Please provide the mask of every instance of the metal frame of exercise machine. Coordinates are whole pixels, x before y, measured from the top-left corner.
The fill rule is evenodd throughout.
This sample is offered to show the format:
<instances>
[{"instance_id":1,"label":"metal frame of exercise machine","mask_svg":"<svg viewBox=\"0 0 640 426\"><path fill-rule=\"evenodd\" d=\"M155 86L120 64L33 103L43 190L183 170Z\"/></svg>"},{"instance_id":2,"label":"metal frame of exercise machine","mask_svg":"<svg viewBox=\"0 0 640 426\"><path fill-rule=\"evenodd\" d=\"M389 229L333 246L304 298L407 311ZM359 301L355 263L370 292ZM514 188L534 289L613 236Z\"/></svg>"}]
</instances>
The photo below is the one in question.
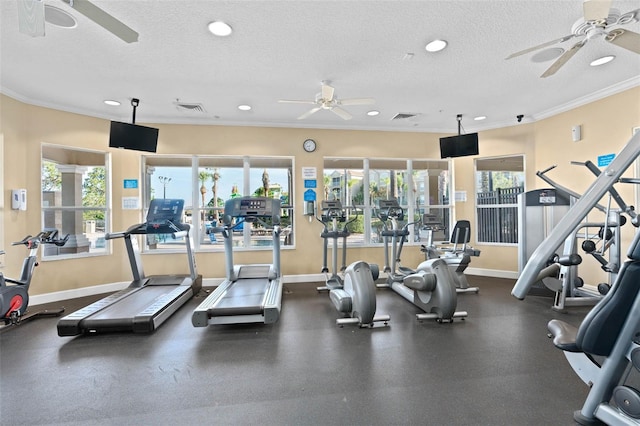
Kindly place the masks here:
<instances>
[{"instance_id":1,"label":"metal frame of exercise machine","mask_svg":"<svg viewBox=\"0 0 640 426\"><path fill-rule=\"evenodd\" d=\"M149 333L156 329L201 289L202 276L197 274L189 233L190 225L182 222L184 200L174 199L155 199L151 201L145 222L131 226L126 231L106 234L105 240L122 238L125 244L133 277L131 284L126 288L66 316L60 319L57 326L59 336L73 336L85 333L114 332L128 331L138 333ZM185 238L186 251L190 274L160 275L145 276L136 236L142 234L168 234L175 238Z\"/></svg>"},{"instance_id":2,"label":"metal frame of exercise machine","mask_svg":"<svg viewBox=\"0 0 640 426\"><path fill-rule=\"evenodd\" d=\"M567 215L560 219L554 230L533 253L522 271L511 292L513 296L521 300L525 298L530 288L537 280L538 275L545 266L549 258L555 251L577 227L591 210L605 194L607 194L615 183L626 180L621 179L622 174L627 170L640 154L640 132L637 132L628 142L602 173L596 179L576 202Z\"/></svg>"},{"instance_id":3,"label":"metal frame of exercise machine","mask_svg":"<svg viewBox=\"0 0 640 426\"><path fill-rule=\"evenodd\" d=\"M64 246L68 239L68 235L63 238L58 238L58 231L52 230L40 231L36 236L29 235L20 241L11 243L13 246L23 245L29 250L28 255L23 259L20 278L8 278L0 271L0 320L4 325L0 327L0 332L31 319L48 316L59 316L64 312L64 308L57 309L28 312L29 302L29 289L35 268L38 264L38 252L41 245L52 244L59 246ZM0 250L0 256L6 251Z\"/></svg>"},{"instance_id":4,"label":"metal frame of exercise machine","mask_svg":"<svg viewBox=\"0 0 640 426\"><path fill-rule=\"evenodd\" d=\"M384 225L381 234L384 238L385 260L384 270L387 274L387 282L378 284L377 287L390 288L425 312L416 314L418 320L434 319L439 322L453 322L454 318L465 318L469 314L465 311L456 311L457 303L457 295L455 287L455 280L449 266L442 258L422 261L415 270L398 266L404 238L409 234L408 227L413 223L409 223L402 228L398 230L398 221L404 220L404 211L395 199L388 200L380 200L377 215ZM389 263L389 241L391 241L392 259ZM392 225L390 230L387 225L387 221L391 221Z\"/></svg>"},{"instance_id":5,"label":"metal frame of exercise machine","mask_svg":"<svg viewBox=\"0 0 640 426\"><path fill-rule=\"evenodd\" d=\"M262 323L267 324L275 323L280 318L283 285L280 261L280 200L266 197L256 197L246 196L226 200L222 227L213 228L213 232L221 232L224 238L226 279L193 311L192 321L193 327L204 327L210 324ZM233 231L242 225L243 232L250 232L244 225L258 223L272 230L272 251L273 259L271 264L233 265Z\"/></svg>"},{"instance_id":6,"label":"metal frame of exercise machine","mask_svg":"<svg viewBox=\"0 0 640 426\"><path fill-rule=\"evenodd\" d=\"M433 241L433 232L427 229L427 243L420 248L425 254L425 260L441 258L446 262L450 269L455 280L456 290L457 293L479 293L479 287L470 287L466 276L464 272L468 266L471 260L471 256L478 257L481 251L467 245L470 241L471 226L469 220L457 220L451 235L450 242L451 246L445 247L436 247ZM460 249L457 245L461 245Z\"/></svg>"},{"instance_id":7,"label":"metal frame of exercise machine","mask_svg":"<svg viewBox=\"0 0 640 426\"><path fill-rule=\"evenodd\" d=\"M628 380L632 369L640 370L640 345L636 343L640 325L640 255L640 232L637 232L627 254L629 258L622 266L614 284L608 293L586 316L578 328L559 319L551 320L548 324L548 329L556 347L562 350L567 360L576 373L591 389L581 409L573 413L574 420L583 425L594 425L603 422L609 425L640 425L640 391L633 387L633 382Z\"/></svg>"},{"instance_id":8,"label":"metal frame of exercise machine","mask_svg":"<svg viewBox=\"0 0 640 426\"><path fill-rule=\"evenodd\" d=\"M379 274L378 265L357 260L346 267L347 238L350 234L347 226L358 218L356 209L356 215L349 219L346 211L339 200L322 200L321 216L316 218L323 226L323 230L320 235L323 240L323 264L322 271L325 275L326 285L317 287L318 291L329 291L329 297L337 311L348 317L339 318L335 321L341 327L348 324L358 325L360 327L373 327L375 322L383 322L386 326L390 320L390 315L376 315L376 287L375 282ZM342 237L342 277L338 273L337 269L338 255L338 241ZM328 244L328 239L332 239L332 271L327 268ZM340 230L339 222L344 224Z\"/></svg>"},{"instance_id":9,"label":"metal frame of exercise machine","mask_svg":"<svg viewBox=\"0 0 640 426\"><path fill-rule=\"evenodd\" d=\"M608 290L615 279L621 264L621 228L626 222L626 218L623 214L628 215L634 225L638 227L638 217L633 207L626 204L612 184L608 189L609 201L606 206L599 205L596 199L591 206L605 214L604 222L580 222L573 231L565 238L562 255L553 255L554 263L544 268L539 274L536 279L554 292L554 302L551 308L558 311L564 311L566 307L575 306L587 306L596 304ZM578 253L578 238L584 238L582 246L585 252L591 255L601 264L601 268L609 274L609 281L598 285L597 289L592 289L583 286L584 282L578 275L578 267L582 261L582 257ZM536 174L556 190L568 195L575 199L581 199L580 195L558 184L545 174L557 166L552 166ZM590 161L585 162L572 162L572 164L586 166L598 179L601 174L600 169ZM623 178L616 181L626 183L640 183L638 179ZM598 249L591 238L597 238L602 240L602 245ZM611 199L620 207L616 209L611 208ZM590 233L589 229L598 228L598 233ZM584 214L583 220L590 210ZM608 254L608 260L603 256Z\"/></svg>"},{"instance_id":10,"label":"metal frame of exercise machine","mask_svg":"<svg viewBox=\"0 0 640 426\"><path fill-rule=\"evenodd\" d=\"M321 206L321 214L319 218L316 214L315 218L324 226L320 236L323 240L323 263L321 271L325 276L325 286L316 287L318 291L330 291L334 289L339 289L343 287L343 278L338 272L338 240L342 238L342 264L339 271L343 274L346 269L347 237L351 234L348 229L348 225L357 219L357 215L348 220L346 212L339 200L323 200ZM332 239L332 260L331 269L330 271L327 264L328 256L328 241ZM342 223L342 229L340 229L340 223ZM331 224L331 229L328 228Z\"/></svg>"}]
</instances>

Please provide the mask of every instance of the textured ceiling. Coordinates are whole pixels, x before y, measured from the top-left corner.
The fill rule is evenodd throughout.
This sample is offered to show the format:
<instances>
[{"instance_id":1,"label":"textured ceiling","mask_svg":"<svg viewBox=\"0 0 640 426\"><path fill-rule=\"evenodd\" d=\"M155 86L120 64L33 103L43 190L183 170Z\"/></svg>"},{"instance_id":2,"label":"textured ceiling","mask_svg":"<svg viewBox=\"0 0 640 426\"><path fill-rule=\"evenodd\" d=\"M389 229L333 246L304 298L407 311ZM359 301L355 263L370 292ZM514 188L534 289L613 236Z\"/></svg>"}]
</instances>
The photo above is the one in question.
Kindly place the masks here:
<instances>
[{"instance_id":1,"label":"textured ceiling","mask_svg":"<svg viewBox=\"0 0 640 426\"><path fill-rule=\"evenodd\" d=\"M461 113L464 130L471 131L517 124L516 115L524 115L523 122L534 121L581 104L640 84L640 56L599 39L590 40L555 76L539 78L554 61L532 62L535 52L505 61L509 54L571 34L571 26L583 15L582 0L524 1L491 0L459 1L329 1L93 0L95 4L139 32L139 42L127 44L77 12L61 0L43 0L72 14L78 21L77 29L65 29L47 24L45 37L31 37L18 31L17 0L0 0L0 92L27 103L114 120L131 121L130 98L140 98L135 122L278 126L353 129L427 131L454 133L457 129L456 115ZM297 120L311 105L277 103L279 99L314 99L322 80L331 80L337 98L373 97L375 106L344 106L354 117L347 121L324 109L304 120ZM206 30L208 22L222 19L234 27L233 35L217 39ZM433 38L443 38L450 44L446 50L433 54L425 52L424 45ZM623 13L638 9L638 1L613 1L611 6ZM606 54L614 54L618 58L605 66L590 67L588 62ZM178 110L175 101L203 104L204 112ZM123 103L119 107L105 106L103 99L116 99ZM397 113L417 114L411 119L391 120ZM637 21L623 28L640 33L640 25ZM566 49L577 43L575 39L556 45ZM238 104L251 104L252 111L238 111ZM365 115L370 108L381 111L377 117ZM488 117L480 123L472 119L480 114Z\"/></svg>"}]
</instances>

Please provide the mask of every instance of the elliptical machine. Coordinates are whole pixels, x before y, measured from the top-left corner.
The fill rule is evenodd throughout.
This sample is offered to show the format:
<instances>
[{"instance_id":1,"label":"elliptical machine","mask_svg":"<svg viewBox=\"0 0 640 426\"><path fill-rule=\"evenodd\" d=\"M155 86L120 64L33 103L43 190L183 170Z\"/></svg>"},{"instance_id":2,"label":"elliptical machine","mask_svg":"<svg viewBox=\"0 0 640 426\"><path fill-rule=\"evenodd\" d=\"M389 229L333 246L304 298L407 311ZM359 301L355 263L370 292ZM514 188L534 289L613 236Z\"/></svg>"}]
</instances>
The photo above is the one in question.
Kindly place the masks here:
<instances>
[{"instance_id":1,"label":"elliptical machine","mask_svg":"<svg viewBox=\"0 0 640 426\"><path fill-rule=\"evenodd\" d=\"M34 236L29 235L20 241L12 243L13 246L18 245L25 245L29 252L28 256L24 260L22 266L21 274L19 279L14 279L6 277L0 272L0 311L1 319L5 326L10 326L15 325L33 318L45 316L57 316L64 312L64 308L57 310L49 311L47 310L26 314L29 301L29 296L28 292L35 267L38 266L38 250L41 244L54 244L57 246L64 246L68 239L68 235L61 239L57 237L58 232L54 230L50 231L44 231ZM6 254L3 250L0 254Z\"/></svg>"},{"instance_id":2,"label":"elliptical machine","mask_svg":"<svg viewBox=\"0 0 640 426\"><path fill-rule=\"evenodd\" d=\"M333 200L329 201L323 200L322 205L321 217L315 216L318 221L324 226L320 236L323 240L323 264L321 272L325 274L325 286L316 287L318 291L328 291L338 288L342 288L344 284L344 279L338 272L338 240L342 238L342 264L339 271L343 275L347 267L346 264L347 240L350 233L348 226L357 219L358 215L357 209L353 217L348 219L347 211L342 206L340 200ZM369 267L374 281L378 279L379 275L379 269L377 264L370 264ZM328 261L328 241L332 239L332 263L330 271L327 265ZM340 227L340 223L344 224Z\"/></svg>"},{"instance_id":3,"label":"elliptical machine","mask_svg":"<svg viewBox=\"0 0 640 426\"><path fill-rule=\"evenodd\" d=\"M348 317L336 319L336 324L342 327L347 324L355 324L361 327L373 327L375 322L383 322L386 326L390 319L389 315L375 315L376 309L376 288L375 281L380 273L377 265L361 261L352 262L347 268L346 261L347 237L351 234L347 226L357 219L357 214L347 221L347 213L339 200L325 201L322 204L321 218L316 216L317 220L323 224L323 230L320 235L324 239L322 272L326 274L326 285L317 288L318 291L328 290L330 299L338 311ZM338 241L342 237L342 277L338 273L337 267L338 259ZM327 266L328 244L329 239L333 240L332 255L332 267L331 276ZM345 224L340 228L339 223Z\"/></svg>"},{"instance_id":4,"label":"elliptical machine","mask_svg":"<svg viewBox=\"0 0 640 426\"><path fill-rule=\"evenodd\" d=\"M380 200L377 216L382 222L383 226L381 234L384 238L385 258L384 270L387 275L387 281L376 286L381 287L389 287L425 312L416 314L418 320L434 319L438 322L452 322L454 318L464 318L468 315L466 311L456 311L457 303L457 296L454 278L447 263L439 258L422 261L415 270L400 266L400 257L404 240L409 233L408 227L416 222L409 222L399 229L398 222L404 220L404 211L395 199L388 200ZM389 245L391 245L393 254L391 262L389 262ZM392 222L390 230L387 222Z\"/></svg>"},{"instance_id":5,"label":"elliptical machine","mask_svg":"<svg viewBox=\"0 0 640 426\"><path fill-rule=\"evenodd\" d=\"M470 231L471 229L469 220L458 220L455 225L451 235L450 243L453 246L437 249L433 241L433 231L427 228L427 243L421 246L421 251L425 253L425 260L441 258L445 261L451 270L455 283L457 293L479 293L479 287L470 287L465 272L471 261L471 256L479 256L481 251L466 245L470 242Z\"/></svg>"},{"instance_id":6,"label":"elliptical machine","mask_svg":"<svg viewBox=\"0 0 640 426\"><path fill-rule=\"evenodd\" d=\"M357 219L357 215L347 221L347 215L346 210L342 208L341 202L336 200L328 201L324 200L322 203L322 209L320 218L316 214L316 219L324 226L320 236L323 240L323 263L321 271L325 276L325 285L317 288L318 291L329 291L335 289L343 288L343 278L338 273L337 265L338 263L338 240L342 238L342 264L339 272L343 273L346 269L346 261L347 237L351 234L347 226ZM328 259L328 240L332 240L332 267L330 271L327 265ZM343 224L341 228L339 224Z\"/></svg>"}]
</instances>

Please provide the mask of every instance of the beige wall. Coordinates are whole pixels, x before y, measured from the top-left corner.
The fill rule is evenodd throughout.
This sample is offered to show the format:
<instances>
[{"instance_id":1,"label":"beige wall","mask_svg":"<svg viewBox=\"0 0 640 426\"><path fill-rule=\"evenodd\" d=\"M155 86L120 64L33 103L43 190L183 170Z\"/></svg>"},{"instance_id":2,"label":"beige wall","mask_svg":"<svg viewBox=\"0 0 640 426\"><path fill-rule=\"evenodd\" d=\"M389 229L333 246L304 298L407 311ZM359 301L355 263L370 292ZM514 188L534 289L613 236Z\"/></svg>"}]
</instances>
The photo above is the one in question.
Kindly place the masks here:
<instances>
[{"instance_id":1,"label":"beige wall","mask_svg":"<svg viewBox=\"0 0 640 426\"><path fill-rule=\"evenodd\" d=\"M309 223L301 209L303 183L300 173L301 167L316 167L321 174L324 156L359 157L439 158L439 134L424 133L215 126L163 125L150 124L159 128L158 154L295 155L295 192L296 248L283 250L282 263L284 275L317 274L321 268L322 245L319 237L320 225L316 222ZM28 105L1 95L0 136L4 141L3 175L4 179L4 241L0 240L3 247L27 234L38 232L40 225L40 147L43 142L110 152L111 157L113 230L119 230L141 220L141 212L120 210L121 197L139 195L139 190L122 189L123 179L140 178L140 153L107 148L110 121ZM575 124L583 124L584 139L580 144L579 154L592 158L603 153L617 152L629 138L632 126L639 126L640 87L535 123L517 125L479 133L481 157L526 154L527 189L540 187L534 172L556 162L559 158L576 159L570 129ZM32 284L32 294L36 294L129 280L130 274L124 246L115 242L112 256L42 262ZM455 217L474 219L474 158L454 159L455 190L467 192L468 201L456 204ZM517 248L482 245L482 256L473 259L473 268L501 271L517 271ZM145 269L148 273L187 272L185 256L173 254L144 255ZM224 277L224 255L220 253L197 253L198 270L206 278ZM29 208L26 212L14 212L8 205L11 188L28 188ZM383 265L382 248L349 249L348 262L360 259ZM4 272L8 275L17 275L23 254L16 250L8 250ZM236 263L270 262L270 251L235 254ZM403 263L409 266L417 264L424 258L417 247L408 247L403 253ZM302 140L313 137L319 145L316 152L309 154L302 151ZM564 171L556 176L560 182L570 187L573 182L573 173ZM585 183L592 181L592 177L585 177Z\"/></svg>"}]
</instances>

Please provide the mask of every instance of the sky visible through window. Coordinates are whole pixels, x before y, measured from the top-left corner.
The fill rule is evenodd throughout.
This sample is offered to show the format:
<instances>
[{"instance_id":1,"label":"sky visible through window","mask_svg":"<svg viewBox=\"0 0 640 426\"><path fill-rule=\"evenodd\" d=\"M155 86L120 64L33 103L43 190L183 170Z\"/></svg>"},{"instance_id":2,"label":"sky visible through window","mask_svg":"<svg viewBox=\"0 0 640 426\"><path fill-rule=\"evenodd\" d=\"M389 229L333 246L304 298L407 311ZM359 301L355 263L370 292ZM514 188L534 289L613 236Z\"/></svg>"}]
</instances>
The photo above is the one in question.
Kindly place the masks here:
<instances>
[{"instance_id":1,"label":"sky visible through window","mask_svg":"<svg viewBox=\"0 0 640 426\"><path fill-rule=\"evenodd\" d=\"M190 167L171 167L155 166L155 170L151 178L152 198L173 198L184 199L187 206L192 206L192 171ZM218 198L226 200L231 198L233 185L237 186L239 192L242 196L243 184L243 170L240 168L220 168L218 171L222 177L218 181ZM274 185L278 184L282 187L283 191L287 191L288 185L287 169L267 169L269 174L269 180L270 184ZM256 174L257 169L252 169L250 184L251 193L262 186L262 170ZM205 183L207 192L205 196L207 203L213 195L211 188L213 184L212 180L208 179ZM161 177L170 179L165 187L160 178ZM199 189L201 184L199 181L195 183Z\"/></svg>"}]
</instances>

